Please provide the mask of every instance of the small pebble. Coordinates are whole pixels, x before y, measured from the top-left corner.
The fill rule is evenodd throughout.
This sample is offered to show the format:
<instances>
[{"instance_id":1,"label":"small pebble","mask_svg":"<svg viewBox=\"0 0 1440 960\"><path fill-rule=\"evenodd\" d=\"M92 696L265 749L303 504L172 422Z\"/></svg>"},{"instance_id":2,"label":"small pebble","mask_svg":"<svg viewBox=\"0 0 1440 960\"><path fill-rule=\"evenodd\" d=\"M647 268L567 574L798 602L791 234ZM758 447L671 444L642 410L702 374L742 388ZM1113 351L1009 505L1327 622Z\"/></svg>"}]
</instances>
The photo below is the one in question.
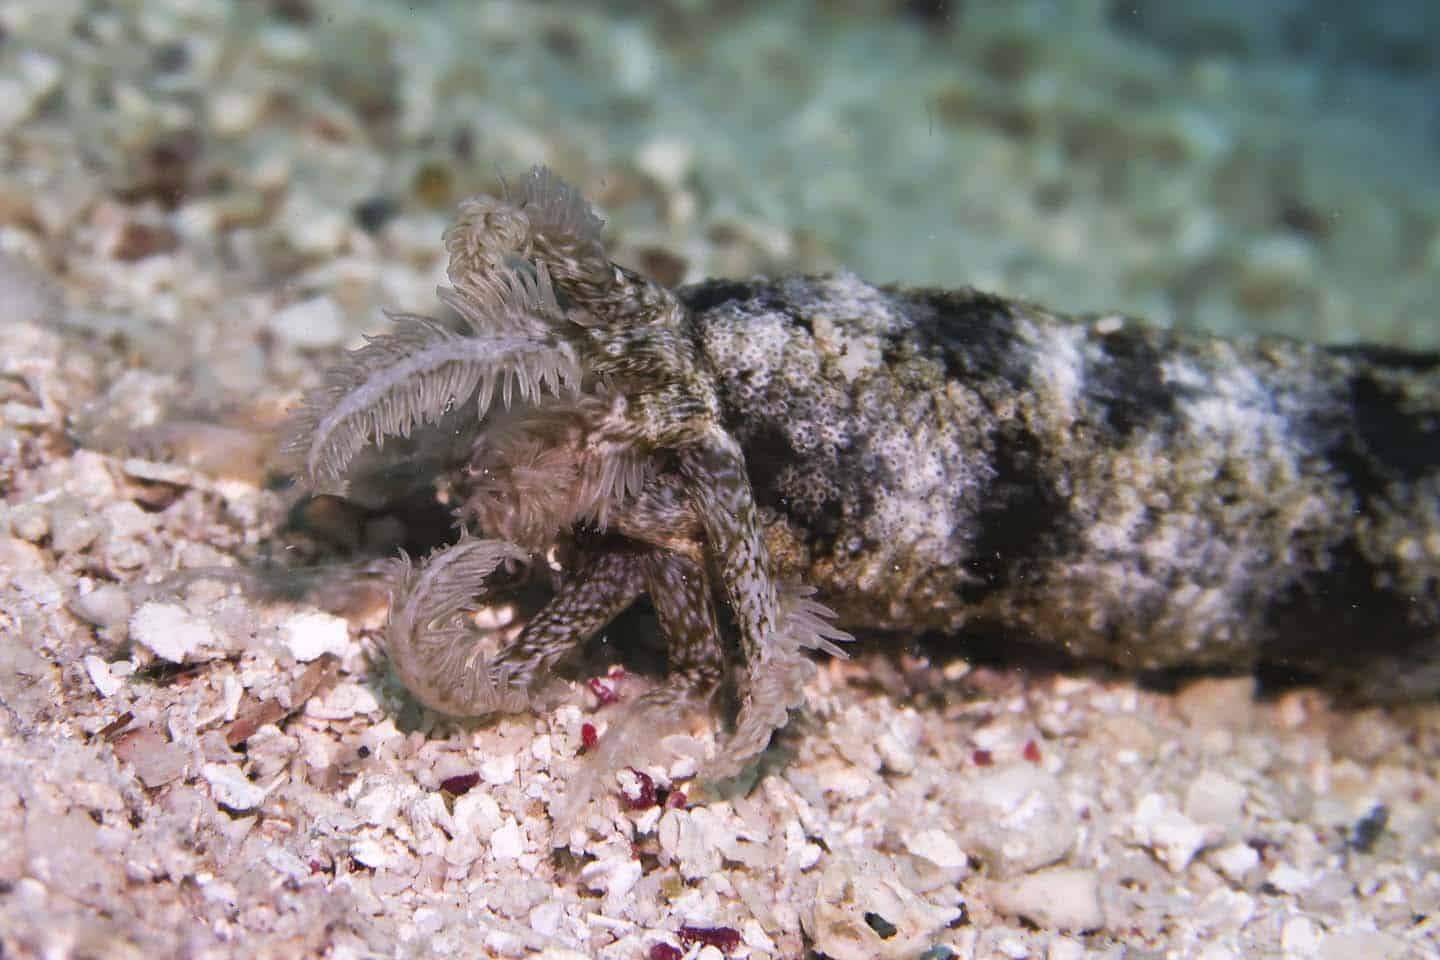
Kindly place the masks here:
<instances>
[{"instance_id":1,"label":"small pebble","mask_svg":"<svg viewBox=\"0 0 1440 960\"><path fill-rule=\"evenodd\" d=\"M1167 798L1159 794L1151 793L1141 798L1131 819L1131 834L1137 844L1148 849L1173 872L1178 873L1184 870L1201 849L1218 838L1219 831L1198 824L1173 806Z\"/></svg>"},{"instance_id":2,"label":"small pebble","mask_svg":"<svg viewBox=\"0 0 1440 960\"><path fill-rule=\"evenodd\" d=\"M89 592L78 595L71 603L71 609L82 618L97 626L108 627L125 622L131 616L133 604L125 588L115 584L104 584Z\"/></svg>"},{"instance_id":3,"label":"small pebble","mask_svg":"<svg viewBox=\"0 0 1440 960\"><path fill-rule=\"evenodd\" d=\"M480 766L480 774L483 780L490 786L501 786L515 781L517 770L517 758L512 754L502 754L483 759Z\"/></svg>"},{"instance_id":4,"label":"small pebble","mask_svg":"<svg viewBox=\"0 0 1440 960\"><path fill-rule=\"evenodd\" d=\"M21 539L34 543L41 541L50 532L49 516L45 508L40 504L27 503L16 506L10 513L10 529Z\"/></svg>"},{"instance_id":5,"label":"small pebble","mask_svg":"<svg viewBox=\"0 0 1440 960\"><path fill-rule=\"evenodd\" d=\"M325 349L340 345L346 333L343 314L336 303L327 296L318 296L290 304L276 311L269 319L268 326L280 338L301 349Z\"/></svg>"},{"instance_id":6,"label":"small pebble","mask_svg":"<svg viewBox=\"0 0 1440 960\"><path fill-rule=\"evenodd\" d=\"M1309 888L1313 881L1312 875L1286 863L1281 863L1274 867L1266 876L1266 882L1273 890L1287 894L1294 894L1299 893Z\"/></svg>"},{"instance_id":7,"label":"small pebble","mask_svg":"<svg viewBox=\"0 0 1440 960\"><path fill-rule=\"evenodd\" d=\"M108 664L98 656L92 655L86 655L83 660L88 675L102 697L108 697L112 695L124 686L124 681L113 675Z\"/></svg>"},{"instance_id":8,"label":"small pebble","mask_svg":"<svg viewBox=\"0 0 1440 960\"><path fill-rule=\"evenodd\" d=\"M100 523L84 508L76 503L68 501L57 505L52 509L50 522L51 532L51 546L59 555L82 552L95 542L101 531Z\"/></svg>"},{"instance_id":9,"label":"small pebble","mask_svg":"<svg viewBox=\"0 0 1440 960\"><path fill-rule=\"evenodd\" d=\"M1281 946L1287 957L1314 957L1320 948L1320 932L1309 918L1302 916L1295 916L1286 920L1281 931Z\"/></svg>"},{"instance_id":10,"label":"small pebble","mask_svg":"<svg viewBox=\"0 0 1440 960\"><path fill-rule=\"evenodd\" d=\"M146 787L154 789L181 778L185 773L188 756L187 751L179 745L167 741L152 729L142 729L122 736L115 744L115 755L121 761L130 764L136 775Z\"/></svg>"},{"instance_id":11,"label":"small pebble","mask_svg":"<svg viewBox=\"0 0 1440 960\"><path fill-rule=\"evenodd\" d=\"M1260 856L1252 847L1242 842L1221 848L1208 855L1208 859L1216 869L1235 884L1242 884L1247 874L1259 866Z\"/></svg>"},{"instance_id":12,"label":"small pebble","mask_svg":"<svg viewBox=\"0 0 1440 960\"><path fill-rule=\"evenodd\" d=\"M490 848L492 856L498 861L516 860L524 851L524 843L522 834L514 818L506 816L500 827L491 834L490 841Z\"/></svg>"},{"instance_id":13,"label":"small pebble","mask_svg":"<svg viewBox=\"0 0 1440 960\"><path fill-rule=\"evenodd\" d=\"M343 618L321 612L306 612L289 617L280 627L282 642L296 660L303 662L310 662L327 653L341 657L348 651L350 642L348 624Z\"/></svg>"},{"instance_id":14,"label":"small pebble","mask_svg":"<svg viewBox=\"0 0 1440 960\"><path fill-rule=\"evenodd\" d=\"M150 602L141 606L130 619L130 637L162 659L175 663L183 663L204 653L214 651L220 646L218 637L208 622L198 619L176 604Z\"/></svg>"},{"instance_id":15,"label":"small pebble","mask_svg":"<svg viewBox=\"0 0 1440 960\"><path fill-rule=\"evenodd\" d=\"M445 778L440 783L441 789L448 793L458 796L466 794L480 782L480 776L477 772L457 775Z\"/></svg>"},{"instance_id":16,"label":"small pebble","mask_svg":"<svg viewBox=\"0 0 1440 960\"><path fill-rule=\"evenodd\" d=\"M1083 960L1086 953L1084 945L1079 941L1066 937L1058 937L1047 946L1046 960Z\"/></svg>"},{"instance_id":17,"label":"small pebble","mask_svg":"<svg viewBox=\"0 0 1440 960\"><path fill-rule=\"evenodd\" d=\"M213 131L221 136L235 136L243 134L254 128L265 107L266 97L261 91L251 90L220 89L213 93L210 103L210 118Z\"/></svg>"},{"instance_id":18,"label":"small pebble","mask_svg":"<svg viewBox=\"0 0 1440 960\"><path fill-rule=\"evenodd\" d=\"M1176 707L1189 723L1197 729L1214 729L1245 730L1251 725L1254 709L1256 682L1252 675L1231 678L1205 678L1189 684L1176 697Z\"/></svg>"},{"instance_id":19,"label":"small pebble","mask_svg":"<svg viewBox=\"0 0 1440 960\"><path fill-rule=\"evenodd\" d=\"M1099 877L1093 870L1058 867L1041 871L998 884L990 890L990 901L1000 912L1025 918L1044 928L1078 932L1097 930L1103 927L1105 920L1099 893Z\"/></svg>"},{"instance_id":20,"label":"small pebble","mask_svg":"<svg viewBox=\"0 0 1440 960\"><path fill-rule=\"evenodd\" d=\"M379 701L369 688L359 683L345 682L338 684L324 695L310 699L305 706L305 712L307 716L325 720L346 720L358 715L367 715L377 713L380 709Z\"/></svg>"},{"instance_id":21,"label":"small pebble","mask_svg":"<svg viewBox=\"0 0 1440 960\"><path fill-rule=\"evenodd\" d=\"M258 806L262 803L266 795L265 791L247 778L238 766L233 764L205 763L201 769L201 776L210 784L213 795L217 803L234 810L248 810Z\"/></svg>"},{"instance_id":22,"label":"small pebble","mask_svg":"<svg viewBox=\"0 0 1440 960\"><path fill-rule=\"evenodd\" d=\"M997 877L1009 877L1055 863L1069 852L1077 839L1075 816L1057 779L1037 765L1021 763L983 771L961 789L957 802L956 842L967 852L976 854Z\"/></svg>"},{"instance_id":23,"label":"small pebble","mask_svg":"<svg viewBox=\"0 0 1440 960\"><path fill-rule=\"evenodd\" d=\"M943 869L954 870L963 870L968 867L969 858L951 834L938 828L923 829L905 837L904 844L908 852Z\"/></svg>"},{"instance_id":24,"label":"small pebble","mask_svg":"<svg viewBox=\"0 0 1440 960\"><path fill-rule=\"evenodd\" d=\"M1248 792L1243 785L1219 773L1205 771L1193 780L1185 792L1184 815L1201 824L1217 825L1228 828L1237 826L1242 822L1244 806Z\"/></svg>"}]
</instances>

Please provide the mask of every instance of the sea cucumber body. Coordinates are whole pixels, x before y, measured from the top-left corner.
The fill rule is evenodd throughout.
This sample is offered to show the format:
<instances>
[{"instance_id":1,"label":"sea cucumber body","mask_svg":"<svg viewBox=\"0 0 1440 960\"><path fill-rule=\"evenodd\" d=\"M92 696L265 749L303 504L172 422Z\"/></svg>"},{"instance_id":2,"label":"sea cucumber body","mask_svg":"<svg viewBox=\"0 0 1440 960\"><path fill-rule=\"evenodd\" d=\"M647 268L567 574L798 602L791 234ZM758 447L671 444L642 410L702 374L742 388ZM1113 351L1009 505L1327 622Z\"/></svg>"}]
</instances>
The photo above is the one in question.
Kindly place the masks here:
<instances>
[{"instance_id":1,"label":"sea cucumber body","mask_svg":"<svg viewBox=\"0 0 1440 960\"><path fill-rule=\"evenodd\" d=\"M1374 700L1416 696L1440 689L1440 356L1320 346L1280 340L1229 340L1157 329L1118 315L1071 317L972 291L889 290L843 275L750 282L713 281L678 291L717 378L725 426L741 443L776 572L814 585L847 628L905 633L957 632L1058 649L1135 668L1282 663L1313 673L1343 692Z\"/></svg>"},{"instance_id":2,"label":"sea cucumber body","mask_svg":"<svg viewBox=\"0 0 1440 960\"><path fill-rule=\"evenodd\" d=\"M708 283L673 292L607 259L598 217L576 189L538 167L501 197L466 200L444 238L450 261L440 296L461 318L459 328L411 316L342 359L297 408L283 448L301 458L312 488L380 476L357 457L387 437L438 440L405 467L432 472L476 536L396 567L386 646L411 692L448 713L480 714L523 706L565 660L641 595L650 594L675 670L635 715L642 731L727 687L739 709L709 775L726 778L756 756L805 696L813 649L838 653L848 631L886 632L908 641L929 631L1044 648L1136 669L1281 664L1315 674L1342 693L1387 700L1440 693L1440 356L1262 340L1226 340L1158 330L1121 316L1068 317L982 293L878 289L850 276ZM492 654L465 616L501 560L538 557L566 542L567 568L547 605Z\"/></svg>"}]
</instances>

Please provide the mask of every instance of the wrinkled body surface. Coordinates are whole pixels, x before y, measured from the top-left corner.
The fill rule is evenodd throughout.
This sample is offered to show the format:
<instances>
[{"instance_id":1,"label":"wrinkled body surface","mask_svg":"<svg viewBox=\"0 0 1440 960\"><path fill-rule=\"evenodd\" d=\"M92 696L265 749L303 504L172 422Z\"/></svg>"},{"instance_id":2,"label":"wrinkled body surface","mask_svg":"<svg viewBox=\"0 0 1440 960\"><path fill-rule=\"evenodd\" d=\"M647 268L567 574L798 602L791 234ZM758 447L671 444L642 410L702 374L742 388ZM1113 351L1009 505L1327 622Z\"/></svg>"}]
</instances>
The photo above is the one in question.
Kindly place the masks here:
<instances>
[{"instance_id":1,"label":"wrinkled body surface","mask_svg":"<svg viewBox=\"0 0 1440 960\"><path fill-rule=\"evenodd\" d=\"M716 373L727 426L741 443L776 568L815 586L849 630L980 632L1137 668L1277 662L1318 674L1335 688L1378 699L1412 696L1440 689L1440 357L1324 347L1283 340L1233 341L1161 330L1118 316L1067 317L974 291L883 290L842 276L745 283L713 282L681 291Z\"/></svg>"}]
</instances>

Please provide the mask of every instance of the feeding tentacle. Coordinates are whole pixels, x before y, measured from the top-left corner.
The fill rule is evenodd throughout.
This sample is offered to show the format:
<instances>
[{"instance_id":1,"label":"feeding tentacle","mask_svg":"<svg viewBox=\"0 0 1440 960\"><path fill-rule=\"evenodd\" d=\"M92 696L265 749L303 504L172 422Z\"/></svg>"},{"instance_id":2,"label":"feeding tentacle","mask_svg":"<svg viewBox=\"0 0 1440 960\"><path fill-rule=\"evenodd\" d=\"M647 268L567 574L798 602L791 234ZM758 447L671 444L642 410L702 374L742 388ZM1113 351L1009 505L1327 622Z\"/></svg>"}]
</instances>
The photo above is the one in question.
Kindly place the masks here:
<instances>
[{"instance_id":1,"label":"feeding tentacle","mask_svg":"<svg viewBox=\"0 0 1440 960\"><path fill-rule=\"evenodd\" d=\"M528 688L541 680L557 665L633 603L644 589L644 570L637 555L622 551L602 553L562 587L555 597L527 623L518 637L497 654L494 663L511 685Z\"/></svg>"},{"instance_id":2,"label":"feeding tentacle","mask_svg":"<svg viewBox=\"0 0 1440 960\"><path fill-rule=\"evenodd\" d=\"M578 390L582 369L575 346L543 324L537 329L528 321L558 312L541 270L538 288L526 281L445 291L445 298L462 313L476 332L462 336L434 320L410 315L391 315L397 327L393 333L368 338L365 346L350 352L326 373L324 385L308 393L289 423L284 451L300 458L305 479L314 487L333 486L344 477L351 460L366 444L382 444L386 437L407 436L420 424L438 422L449 410L474 398L481 419L492 403L497 387L506 406L517 392L522 399L535 403L544 395Z\"/></svg>"},{"instance_id":3,"label":"feeding tentacle","mask_svg":"<svg viewBox=\"0 0 1440 960\"><path fill-rule=\"evenodd\" d=\"M499 711L514 712L529 704L526 692L505 681L468 620L476 598L483 593L484 583L505 560L524 560L528 555L515 545L502 541L463 537L458 544L434 552L417 568L406 555L394 562L390 609L383 634L385 651L398 677L414 697L431 709L458 716L470 716Z\"/></svg>"},{"instance_id":4,"label":"feeding tentacle","mask_svg":"<svg viewBox=\"0 0 1440 960\"><path fill-rule=\"evenodd\" d=\"M740 633L741 648L747 662L758 665L779 647L776 635L780 609L769 555L760 526L742 452L733 437L717 427L709 432L705 443L688 447L681 453L680 468L708 541L708 548L719 569L723 588L732 608Z\"/></svg>"}]
</instances>

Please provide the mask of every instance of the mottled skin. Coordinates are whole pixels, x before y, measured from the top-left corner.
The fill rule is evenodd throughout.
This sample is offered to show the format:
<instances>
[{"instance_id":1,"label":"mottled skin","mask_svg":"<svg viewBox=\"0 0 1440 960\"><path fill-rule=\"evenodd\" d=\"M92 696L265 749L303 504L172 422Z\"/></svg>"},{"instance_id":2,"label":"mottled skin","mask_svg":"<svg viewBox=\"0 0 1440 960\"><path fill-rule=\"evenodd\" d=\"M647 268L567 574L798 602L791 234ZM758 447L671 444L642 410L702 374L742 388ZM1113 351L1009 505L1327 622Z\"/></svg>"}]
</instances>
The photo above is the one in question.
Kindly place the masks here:
<instances>
[{"instance_id":1,"label":"mottled skin","mask_svg":"<svg viewBox=\"0 0 1440 960\"><path fill-rule=\"evenodd\" d=\"M1283 340L1228 340L1156 329L1119 316L1068 317L973 291L883 290L840 276L745 283L712 282L681 291L718 378L726 425L743 447L776 571L814 585L845 626L914 634L929 630L995 635L1137 668L1277 662L1312 672L1335 689L1373 699L1407 698L1440 690L1440 357L1380 350L1329 348Z\"/></svg>"},{"instance_id":2,"label":"mottled skin","mask_svg":"<svg viewBox=\"0 0 1440 960\"><path fill-rule=\"evenodd\" d=\"M1243 666L1274 658L1315 670L1336 687L1377 698L1433 693L1440 680L1440 360L1272 341L1234 342L1157 331L1120 317L1068 318L975 292L888 291L846 276L700 285L674 293L608 261L599 240L600 223L576 191L538 169L503 198L467 200L445 238L451 285L440 291L466 328L411 317L338 364L298 410L287 446L317 488L364 476L356 455L387 437L433 434L438 440L413 462L437 473L482 535L433 554L420 569L400 563L385 643L398 674L417 698L440 711L469 714L521 708L570 653L646 592L670 644L672 676L616 727L598 754L612 766L690 703L714 694L732 660L740 713L711 775L729 774L763 748L814 671L804 649L838 651L832 611L807 597L813 586L846 626L913 636L924 631L981 631L1135 667L1199 664ZM577 558L553 600L508 643L490 651L465 616L501 562L537 557L563 541ZM734 636L722 628L714 597L725 599Z\"/></svg>"}]
</instances>

